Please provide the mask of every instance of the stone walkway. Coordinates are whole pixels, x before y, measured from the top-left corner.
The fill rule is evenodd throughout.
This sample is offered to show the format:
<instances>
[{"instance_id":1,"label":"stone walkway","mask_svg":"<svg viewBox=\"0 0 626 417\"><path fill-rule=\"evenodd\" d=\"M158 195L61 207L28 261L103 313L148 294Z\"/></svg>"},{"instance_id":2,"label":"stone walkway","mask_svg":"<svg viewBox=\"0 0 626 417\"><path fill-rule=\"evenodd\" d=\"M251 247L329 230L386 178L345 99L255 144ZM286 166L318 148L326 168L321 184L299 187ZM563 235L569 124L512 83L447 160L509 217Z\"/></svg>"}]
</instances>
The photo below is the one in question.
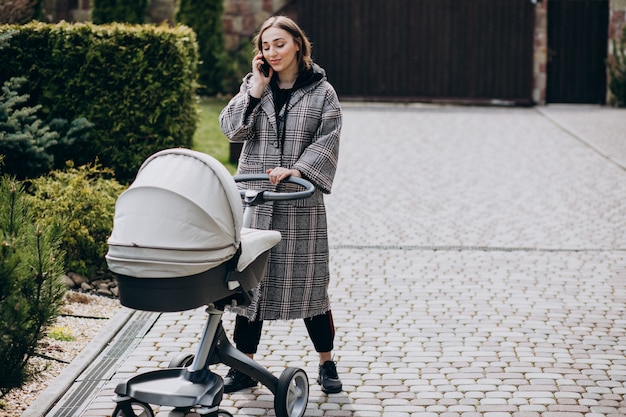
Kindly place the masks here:
<instances>
[{"instance_id":1,"label":"stone walkway","mask_svg":"<svg viewBox=\"0 0 626 417\"><path fill-rule=\"evenodd\" d=\"M301 321L267 323L257 361L278 375L286 366L301 367L310 375L311 387L307 416L404 417L612 417L626 416L626 110L589 106L551 106L532 108L503 108L408 105L345 104L340 165L333 194L327 197L332 278L331 294L337 334L336 357L345 392L332 395L323 394L316 383L317 359ZM127 323L136 325L132 332L120 332L112 340L113 347L125 333L127 347L114 355L106 348L88 371L106 362L110 364L92 383L94 388L72 408L68 408L80 383L90 379L83 376L47 416L74 415L105 417L114 410L113 391L116 384L136 374L163 367L179 352L194 352L206 316L203 309L178 313L135 313ZM221 407L237 416L273 416L273 395L262 386L225 396ZM223 323L232 335L233 316L227 313ZM158 416L169 416L169 407L153 407ZM227 370L220 364L215 371L223 375Z\"/></svg>"}]
</instances>

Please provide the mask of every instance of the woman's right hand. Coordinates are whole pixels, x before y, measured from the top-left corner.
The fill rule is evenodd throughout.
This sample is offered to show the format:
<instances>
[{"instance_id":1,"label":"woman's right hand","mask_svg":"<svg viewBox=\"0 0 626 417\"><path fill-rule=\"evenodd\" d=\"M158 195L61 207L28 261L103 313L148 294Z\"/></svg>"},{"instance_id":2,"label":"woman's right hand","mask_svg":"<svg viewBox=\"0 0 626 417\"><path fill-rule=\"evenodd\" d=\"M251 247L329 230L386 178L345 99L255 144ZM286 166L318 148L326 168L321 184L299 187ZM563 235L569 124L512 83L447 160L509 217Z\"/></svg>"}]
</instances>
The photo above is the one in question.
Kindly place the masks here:
<instances>
[{"instance_id":1,"label":"woman's right hand","mask_svg":"<svg viewBox=\"0 0 626 417\"><path fill-rule=\"evenodd\" d=\"M259 67L263 62L263 54L260 50L254 57L252 61L253 84L250 90L250 96L257 98L261 98L262 95L265 88L269 83L273 74L273 70L274 69L270 68L270 73L268 77L263 76L259 68Z\"/></svg>"}]
</instances>

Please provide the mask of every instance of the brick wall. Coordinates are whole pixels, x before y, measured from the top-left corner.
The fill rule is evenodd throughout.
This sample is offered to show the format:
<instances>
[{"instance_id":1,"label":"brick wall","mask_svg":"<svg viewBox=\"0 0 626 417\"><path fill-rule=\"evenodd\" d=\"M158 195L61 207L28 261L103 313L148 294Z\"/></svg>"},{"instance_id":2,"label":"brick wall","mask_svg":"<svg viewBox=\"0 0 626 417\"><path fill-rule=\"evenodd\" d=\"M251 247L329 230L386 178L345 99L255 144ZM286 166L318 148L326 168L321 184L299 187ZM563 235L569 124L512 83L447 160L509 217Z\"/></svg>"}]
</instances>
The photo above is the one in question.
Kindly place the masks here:
<instances>
[{"instance_id":1,"label":"brick wall","mask_svg":"<svg viewBox=\"0 0 626 417\"><path fill-rule=\"evenodd\" d=\"M224 0L224 13L222 18L225 44L226 49L230 51L238 48L242 42L248 42L264 21L273 14L279 13L291 0ZM548 45L547 32L547 4L549 0L538 0L536 11L536 22L534 34L533 91L533 100L539 104L545 104L546 97ZM626 0L610 0L610 17L608 39L610 54L612 49L611 40L619 37L626 22ZM151 0L148 13L153 21L170 20L178 3L178 0ZM79 21L88 20L90 5L90 0L79 0L79 10L72 10L72 15L65 18L71 21ZM54 10L55 0L45 0L44 7L47 11ZM51 12L48 18L52 21L57 21L59 16L53 16Z\"/></svg>"},{"instance_id":2,"label":"brick wall","mask_svg":"<svg viewBox=\"0 0 626 417\"><path fill-rule=\"evenodd\" d=\"M534 38L534 43L533 84L533 100L539 104L545 104L546 97L547 79L548 46L547 31L547 4L549 0L544 0L537 4L536 11L536 18ZM619 38L626 23L626 0L610 0L609 5L609 34L608 32L609 54L612 50L611 40Z\"/></svg>"},{"instance_id":3,"label":"brick wall","mask_svg":"<svg viewBox=\"0 0 626 417\"><path fill-rule=\"evenodd\" d=\"M609 39L616 39L620 37L623 29L626 24L626 0L611 0L610 5L611 10L610 14L609 29Z\"/></svg>"},{"instance_id":4,"label":"brick wall","mask_svg":"<svg viewBox=\"0 0 626 417\"><path fill-rule=\"evenodd\" d=\"M547 74L548 45L547 26L547 0L537 4L535 11L534 53L533 56L533 90L532 97L535 102L539 104L545 104L546 100Z\"/></svg>"},{"instance_id":5,"label":"brick wall","mask_svg":"<svg viewBox=\"0 0 626 417\"><path fill-rule=\"evenodd\" d=\"M622 36L622 31L626 25L626 0L611 0L611 11L609 17L609 43L611 39L619 39L620 36ZM611 48L611 45L608 46Z\"/></svg>"},{"instance_id":6,"label":"brick wall","mask_svg":"<svg viewBox=\"0 0 626 417\"><path fill-rule=\"evenodd\" d=\"M224 13L222 19L225 44L226 49L230 51L238 48L241 43L249 41L262 23L268 18L282 9L287 4L288 0L224 0Z\"/></svg>"}]
</instances>

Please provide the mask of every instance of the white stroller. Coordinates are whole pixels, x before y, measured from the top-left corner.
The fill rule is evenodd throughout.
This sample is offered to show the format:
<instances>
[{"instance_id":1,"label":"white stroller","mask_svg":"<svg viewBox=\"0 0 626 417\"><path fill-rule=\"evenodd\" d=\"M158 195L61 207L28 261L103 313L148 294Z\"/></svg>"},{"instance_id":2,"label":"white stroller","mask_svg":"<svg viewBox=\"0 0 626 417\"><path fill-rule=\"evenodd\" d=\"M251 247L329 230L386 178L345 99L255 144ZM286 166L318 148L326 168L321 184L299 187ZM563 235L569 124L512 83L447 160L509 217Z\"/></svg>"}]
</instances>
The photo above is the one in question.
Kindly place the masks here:
<instances>
[{"instance_id":1,"label":"white stroller","mask_svg":"<svg viewBox=\"0 0 626 417\"><path fill-rule=\"evenodd\" d=\"M221 319L227 305L245 306L250 304L256 287L263 278L270 249L281 240L280 232L247 228L254 206L268 201L307 198L313 194L314 188L310 182L292 176L287 181L298 185L299 191L283 193L237 189L236 181L267 180L268 175L241 175L233 178L222 164L210 156L199 152L180 148L161 151L148 158L141 166L135 180L116 202L114 225L106 258L109 268L117 277L121 304L132 309L160 312L184 311L206 305L208 317L196 355L184 354L172 360L169 367L136 376L116 386L116 407L112 417L155 416L149 404L170 406L183 413L193 412L197 415L220 417L231 416L227 411L219 409L223 394L223 379L209 369L210 365L222 363L246 374L266 386L274 395L274 406L277 417L302 417L308 404L309 384L306 373L300 368L286 368L278 378L232 346L224 332Z\"/></svg>"}]
</instances>

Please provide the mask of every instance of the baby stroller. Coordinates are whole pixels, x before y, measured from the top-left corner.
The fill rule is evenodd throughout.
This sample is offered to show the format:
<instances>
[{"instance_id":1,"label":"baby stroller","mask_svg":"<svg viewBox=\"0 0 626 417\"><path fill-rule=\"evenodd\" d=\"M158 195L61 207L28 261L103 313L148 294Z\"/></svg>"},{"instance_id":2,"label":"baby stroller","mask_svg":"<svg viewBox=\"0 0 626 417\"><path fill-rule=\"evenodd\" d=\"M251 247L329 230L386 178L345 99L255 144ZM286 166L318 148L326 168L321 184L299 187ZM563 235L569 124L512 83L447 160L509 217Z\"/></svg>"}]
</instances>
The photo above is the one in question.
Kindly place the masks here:
<instances>
[{"instance_id":1,"label":"baby stroller","mask_svg":"<svg viewBox=\"0 0 626 417\"><path fill-rule=\"evenodd\" d=\"M256 287L263 278L270 250L282 239L279 232L247 228L255 206L268 201L309 198L315 190L310 182L292 176L287 181L298 185L284 193L236 189L236 181L268 180L267 174L231 176L224 166L209 155L183 148L160 151L148 158L141 166L134 182L117 200L113 231L108 241L109 249L106 258L110 270L116 274L121 305L134 309L159 312L181 311L207 306L208 317L200 343L195 354L184 354L172 360L168 368L144 373L119 384L116 389L114 417L155 416L149 404L169 406L185 414L192 411L197 415L223 417L232 415L219 407L223 394L223 379L209 369L210 365L222 363L252 377L267 387L274 395L274 406L277 417L301 417L306 410L309 393L309 382L305 372L298 368L286 368L278 378L239 351L229 342L222 325L222 316L227 306L245 306L250 304Z\"/></svg>"}]
</instances>

